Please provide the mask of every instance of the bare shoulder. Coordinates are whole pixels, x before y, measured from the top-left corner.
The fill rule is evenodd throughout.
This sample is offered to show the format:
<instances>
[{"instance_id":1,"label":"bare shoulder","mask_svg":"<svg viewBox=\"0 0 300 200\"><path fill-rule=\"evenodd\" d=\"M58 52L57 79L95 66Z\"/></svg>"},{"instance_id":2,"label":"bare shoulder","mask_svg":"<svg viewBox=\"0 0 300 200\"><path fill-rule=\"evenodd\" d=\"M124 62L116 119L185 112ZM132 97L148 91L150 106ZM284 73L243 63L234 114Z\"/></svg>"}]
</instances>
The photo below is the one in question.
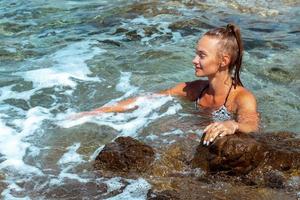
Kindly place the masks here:
<instances>
[{"instance_id":1,"label":"bare shoulder","mask_svg":"<svg viewBox=\"0 0 300 200\"><path fill-rule=\"evenodd\" d=\"M257 108L257 103L254 94L245 88L239 86L237 91L235 101L236 101L237 109L237 120L239 124L239 131L247 133L259 131L259 125L260 117Z\"/></svg>"},{"instance_id":2,"label":"bare shoulder","mask_svg":"<svg viewBox=\"0 0 300 200\"><path fill-rule=\"evenodd\" d=\"M194 80L196 81L186 82L185 83L185 88L184 86L183 90L188 100L193 101L197 100L197 99L200 95L201 91L208 85L208 81L206 80Z\"/></svg>"},{"instance_id":3,"label":"bare shoulder","mask_svg":"<svg viewBox=\"0 0 300 200\"><path fill-rule=\"evenodd\" d=\"M195 101L199 95L202 89L208 84L206 80L194 80L196 81L187 82L183 82L178 84L171 88L160 92L162 94L166 94L174 96L179 96L187 98L188 100Z\"/></svg>"},{"instance_id":4,"label":"bare shoulder","mask_svg":"<svg viewBox=\"0 0 300 200\"><path fill-rule=\"evenodd\" d=\"M238 86L236 90L235 101L238 107L238 108L242 108L247 109L254 110L256 111L257 104L256 102L256 98L252 92L245 88L240 86Z\"/></svg>"}]
</instances>

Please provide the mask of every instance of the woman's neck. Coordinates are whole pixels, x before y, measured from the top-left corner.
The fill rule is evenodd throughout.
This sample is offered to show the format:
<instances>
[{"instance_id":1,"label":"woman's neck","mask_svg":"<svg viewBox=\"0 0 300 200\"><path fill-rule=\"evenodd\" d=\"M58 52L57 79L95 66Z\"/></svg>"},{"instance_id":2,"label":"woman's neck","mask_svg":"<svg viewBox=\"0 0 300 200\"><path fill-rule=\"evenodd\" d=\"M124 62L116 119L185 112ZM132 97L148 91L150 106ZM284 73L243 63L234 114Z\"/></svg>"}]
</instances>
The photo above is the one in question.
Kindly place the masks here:
<instances>
[{"instance_id":1,"label":"woman's neck","mask_svg":"<svg viewBox=\"0 0 300 200\"><path fill-rule=\"evenodd\" d=\"M214 96L214 97L227 95L228 91L232 84L232 79L229 73L228 72L224 73L221 72L216 74L212 77L208 77L209 84L208 93Z\"/></svg>"}]
</instances>

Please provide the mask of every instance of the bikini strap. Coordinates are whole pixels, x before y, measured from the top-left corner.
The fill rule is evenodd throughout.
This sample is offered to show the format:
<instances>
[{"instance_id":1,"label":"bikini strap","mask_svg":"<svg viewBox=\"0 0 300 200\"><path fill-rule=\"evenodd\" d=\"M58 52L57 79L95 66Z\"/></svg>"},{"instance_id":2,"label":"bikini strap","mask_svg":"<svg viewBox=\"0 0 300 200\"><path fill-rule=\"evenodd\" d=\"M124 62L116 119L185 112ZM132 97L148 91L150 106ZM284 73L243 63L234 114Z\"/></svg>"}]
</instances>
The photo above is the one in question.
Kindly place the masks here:
<instances>
[{"instance_id":1,"label":"bikini strap","mask_svg":"<svg viewBox=\"0 0 300 200\"><path fill-rule=\"evenodd\" d=\"M227 95L225 99L225 101L223 105L225 106L228 98L233 85L233 83L232 83L229 90Z\"/></svg>"},{"instance_id":2,"label":"bikini strap","mask_svg":"<svg viewBox=\"0 0 300 200\"><path fill-rule=\"evenodd\" d=\"M200 98L201 98L203 93L209 86L209 84L207 84L201 91L199 97L197 98L195 104L196 102L196 108L198 108L198 102ZM228 98L233 85L233 83L232 83L225 99L225 101L223 105L223 106L227 107L225 106L227 102L227 100Z\"/></svg>"}]
</instances>

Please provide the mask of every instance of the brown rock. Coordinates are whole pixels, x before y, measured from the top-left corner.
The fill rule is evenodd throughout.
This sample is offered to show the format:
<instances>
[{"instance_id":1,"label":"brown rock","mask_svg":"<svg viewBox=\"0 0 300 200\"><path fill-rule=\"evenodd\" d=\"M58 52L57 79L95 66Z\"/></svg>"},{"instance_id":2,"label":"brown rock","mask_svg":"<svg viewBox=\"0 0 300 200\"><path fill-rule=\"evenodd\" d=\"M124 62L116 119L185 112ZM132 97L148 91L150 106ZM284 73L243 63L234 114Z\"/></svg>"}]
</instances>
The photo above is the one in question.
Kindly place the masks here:
<instances>
[{"instance_id":1,"label":"brown rock","mask_svg":"<svg viewBox=\"0 0 300 200\"><path fill-rule=\"evenodd\" d=\"M264 159L260 166L261 169L268 168L275 170L282 171L286 171L291 170L291 171L300 169L300 138L295 138L294 134L287 132L279 132L277 133L257 135L256 138L264 147Z\"/></svg>"},{"instance_id":2,"label":"brown rock","mask_svg":"<svg viewBox=\"0 0 300 200\"><path fill-rule=\"evenodd\" d=\"M131 41L137 41L141 39L142 38L141 35L140 36L137 32L137 30L132 30L134 31L130 31L125 34L127 39Z\"/></svg>"},{"instance_id":3,"label":"brown rock","mask_svg":"<svg viewBox=\"0 0 300 200\"><path fill-rule=\"evenodd\" d=\"M246 187L242 185L233 184L230 182L217 181L211 180L211 183L205 183L196 179L189 177L173 177L171 180L171 188L157 191L153 190L148 192L147 200L204 200L209 199L220 200L224 199L229 200L237 200L241 199L246 200L253 200L270 199L274 200L289 199L295 199L295 193L285 193L281 191L277 191L272 188L260 187Z\"/></svg>"},{"instance_id":4,"label":"brown rock","mask_svg":"<svg viewBox=\"0 0 300 200\"><path fill-rule=\"evenodd\" d=\"M180 31L183 36L188 35L195 34L199 34L199 30L202 29L210 29L214 28L212 25L208 24L197 19L187 19L189 20L178 21L173 23L168 27L173 31Z\"/></svg>"},{"instance_id":5,"label":"brown rock","mask_svg":"<svg viewBox=\"0 0 300 200\"><path fill-rule=\"evenodd\" d=\"M95 169L102 169L111 171L122 172L142 172L146 171L154 160L155 153L153 149L149 146L142 143L135 139L128 137L118 137L115 141L111 143L106 145L96 158L94 165Z\"/></svg>"},{"instance_id":6,"label":"brown rock","mask_svg":"<svg viewBox=\"0 0 300 200\"><path fill-rule=\"evenodd\" d=\"M176 9L172 9L168 7L170 6L164 6L162 2L158 1L152 1L148 2L136 2L132 5L129 8L127 12L130 13L134 13L145 16L146 17L152 17L163 14L178 15L183 15Z\"/></svg>"},{"instance_id":7,"label":"brown rock","mask_svg":"<svg viewBox=\"0 0 300 200\"><path fill-rule=\"evenodd\" d=\"M246 175L251 181L262 184L269 187L276 188L283 188L286 180L292 173L299 172L300 166L300 139L293 136L293 134L285 132L281 132L279 133L265 133L249 135L250 134L237 134L217 139L213 144L208 147L206 147L200 144L198 147L195 155L191 162L192 167L197 168L201 168L209 172L219 173L221 172L230 175Z\"/></svg>"}]
</instances>

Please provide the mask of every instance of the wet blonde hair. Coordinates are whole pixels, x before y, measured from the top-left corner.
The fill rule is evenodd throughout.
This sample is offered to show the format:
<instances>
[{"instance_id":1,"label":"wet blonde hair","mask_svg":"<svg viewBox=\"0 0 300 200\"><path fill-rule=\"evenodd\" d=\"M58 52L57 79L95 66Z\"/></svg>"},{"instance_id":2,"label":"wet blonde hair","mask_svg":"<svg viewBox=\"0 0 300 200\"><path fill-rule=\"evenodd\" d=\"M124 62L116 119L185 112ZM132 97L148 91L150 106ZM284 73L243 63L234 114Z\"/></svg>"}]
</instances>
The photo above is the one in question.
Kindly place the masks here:
<instances>
[{"instance_id":1,"label":"wet blonde hair","mask_svg":"<svg viewBox=\"0 0 300 200\"><path fill-rule=\"evenodd\" d=\"M238 26L234 24L229 24L225 27L221 27L213 29L205 33L204 36L208 36L210 37L219 39L220 50L221 49L220 53L227 53L230 57L231 60L229 66L229 70L231 74L234 69L233 79L234 81L234 86L239 85L243 86L243 85L240 79L240 71L242 62L243 52L243 45L240 30Z\"/></svg>"}]
</instances>

